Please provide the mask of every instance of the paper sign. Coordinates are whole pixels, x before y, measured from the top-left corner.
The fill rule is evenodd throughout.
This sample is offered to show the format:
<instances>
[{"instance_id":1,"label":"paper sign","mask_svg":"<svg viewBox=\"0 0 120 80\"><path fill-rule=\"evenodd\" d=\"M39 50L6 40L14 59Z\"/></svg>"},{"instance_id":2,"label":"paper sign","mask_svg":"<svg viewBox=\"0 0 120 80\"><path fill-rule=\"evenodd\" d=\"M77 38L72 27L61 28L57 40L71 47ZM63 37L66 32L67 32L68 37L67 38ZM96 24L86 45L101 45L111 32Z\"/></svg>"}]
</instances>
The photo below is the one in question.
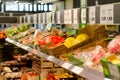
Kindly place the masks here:
<instances>
[{"instance_id":1,"label":"paper sign","mask_svg":"<svg viewBox=\"0 0 120 80\"><path fill-rule=\"evenodd\" d=\"M52 23L55 23L55 12L52 12Z\"/></svg>"},{"instance_id":2,"label":"paper sign","mask_svg":"<svg viewBox=\"0 0 120 80\"><path fill-rule=\"evenodd\" d=\"M72 10L67 10L67 14L66 17L67 15L67 20L68 24L71 24L72 22Z\"/></svg>"},{"instance_id":3,"label":"paper sign","mask_svg":"<svg viewBox=\"0 0 120 80\"><path fill-rule=\"evenodd\" d=\"M96 7L90 7L89 10L89 23L91 24L95 24L95 20L96 22L95 17L96 11L95 13Z\"/></svg>"},{"instance_id":4,"label":"paper sign","mask_svg":"<svg viewBox=\"0 0 120 80\"><path fill-rule=\"evenodd\" d=\"M81 23L84 23L85 25L86 21L86 8L82 8L84 9L81 9Z\"/></svg>"},{"instance_id":5,"label":"paper sign","mask_svg":"<svg viewBox=\"0 0 120 80\"><path fill-rule=\"evenodd\" d=\"M33 23L37 24L37 14L34 14L33 17Z\"/></svg>"},{"instance_id":6,"label":"paper sign","mask_svg":"<svg viewBox=\"0 0 120 80\"><path fill-rule=\"evenodd\" d=\"M56 14L57 18L57 22L58 24L61 23L61 12L59 11L57 11L57 16Z\"/></svg>"},{"instance_id":7,"label":"paper sign","mask_svg":"<svg viewBox=\"0 0 120 80\"><path fill-rule=\"evenodd\" d=\"M68 16L67 15L67 10L64 10L64 22L65 24L68 23L67 20Z\"/></svg>"},{"instance_id":8,"label":"paper sign","mask_svg":"<svg viewBox=\"0 0 120 80\"><path fill-rule=\"evenodd\" d=\"M42 13L43 23L46 23L46 17L45 13Z\"/></svg>"},{"instance_id":9,"label":"paper sign","mask_svg":"<svg viewBox=\"0 0 120 80\"><path fill-rule=\"evenodd\" d=\"M38 24L42 23L41 22L41 14L38 14Z\"/></svg>"},{"instance_id":10,"label":"paper sign","mask_svg":"<svg viewBox=\"0 0 120 80\"><path fill-rule=\"evenodd\" d=\"M73 12L73 23L76 23L74 24L79 23L80 19L79 14L80 16L80 12L79 11L81 10L77 9L74 9Z\"/></svg>"},{"instance_id":11,"label":"paper sign","mask_svg":"<svg viewBox=\"0 0 120 80\"><path fill-rule=\"evenodd\" d=\"M113 11L114 7L113 4L108 4L110 5L106 5L100 6L100 24L113 24L114 22L114 9Z\"/></svg>"},{"instance_id":12,"label":"paper sign","mask_svg":"<svg viewBox=\"0 0 120 80\"><path fill-rule=\"evenodd\" d=\"M27 20L29 24L30 22L30 15L27 15Z\"/></svg>"},{"instance_id":13,"label":"paper sign","mask_svg":"<svg viewBox=\"0 0 120 80\"><path fill-rule=\"evenodd\" d=\"M64 63L62 66L62 67L67 69L71 67L73 65L69 63Z\"/></svg>"},{"instance_id":14,"label":"paper sign","mask_svg":"<svg viewBox=\"0 0 120 80\"><path fill-rule=\"evenodd\" d=\"M84 69L77 66L76 66L70 71L72 71L77 74L80 74L83 70Z\"/></svg>"},{"instance_id":15,"label":"paper sign","mask_svg":"<svg viewBox=\"0 0 120 80\"><path fill-rule=\"evenodd\" d=\"M20 16L20 24L22 24L22 16Z\"/></svg>"},{"instance_id":16,"label":"paper sign","mask_svg":"<svg viewBox=\"0 0 120 80\"><path fill-rule=\"evenodd\" d=\"M47 21L46 19L47 23L51 23L51 16L52 16L51 12L46 13L47 17L46 16Z\"/></svg>"}]
</instances>

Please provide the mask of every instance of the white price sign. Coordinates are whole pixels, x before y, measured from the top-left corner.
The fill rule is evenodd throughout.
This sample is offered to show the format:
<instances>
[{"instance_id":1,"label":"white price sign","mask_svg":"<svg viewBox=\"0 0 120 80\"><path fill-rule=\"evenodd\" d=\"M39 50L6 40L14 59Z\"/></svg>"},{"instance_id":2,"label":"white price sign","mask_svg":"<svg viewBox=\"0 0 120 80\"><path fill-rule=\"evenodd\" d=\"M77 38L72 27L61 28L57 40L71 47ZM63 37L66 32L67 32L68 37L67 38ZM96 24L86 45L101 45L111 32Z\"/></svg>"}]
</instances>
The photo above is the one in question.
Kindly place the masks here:
<instances>
[{"instance_id":1,"label":"white price sign","mask_svg":"<svg viewBox=\"0 0 120 80\"><path fill-rule=\"evenodd\" d=\"M68 16L67 15L67 10L64 10L64 23L68 23L67 20Z\"/></svg>"},{"instance_id":2,"label":"white price sign","mask_svg":"<svg viewBox=\"0 0 120 80\"><path fill-rule=\"evenodd\" d=\"M67 21L70 25L72 22L72 10L67 10Z\"/></svg>"},{"instance_id":3,"label":"white price sign","mask_svg":"<svg viewBox=\"0 0 120 80\"><path fill-rule=\"evenodd\" d=\"M64 63L62 66L62 67L67 69L71 67L73 65L69 63Z\"/></svg>"},{"instance_id":4,"label":"white price sign","mask_svg":"<svg viewBox=\"0 0 120 80\"><path fill-rule=\"evenodd\" d=\"M41 21L41 14L38 14L38 22L40 25Z\"/></svg>"},{"instance_id":5,"label":"white price sign","mask_svg":"<svg viewBox=\"0 0 120 80\"><path fill-rule=\"evenodd\" d=\"M20 16L20 24L22 24L22 16Z\"/></svg>"},{"instance_id":6,"label":"white price sign","mask_svg":"<svg viewBox=\"0 0 120 80\"><path fill-rule=\"evenodd\" d=\"M47 23L50 23L51 21L51 16L52 16L51 12L46 13L47 17L46 16L47 20Z\"/></svg>"},{"instance_id":7,"label":"white price sign","mask_svg":"<svg viewBox=\"0 0 120 80\"><path fill-rule=\"evenodd\" d=\"M56 14L57 18L57 23L61 23L61 15L60 17L61 13L60 11L57 11L57 16Z\"/></svg>"},{"instance_id":8,"label":"white price sign","mask_svg":"<svg viewBox=\"0 0 120 80\"><path fill-rule=\"evenodd\" d=\"M114 22L114 5L112 4L108 4L110 5L104 5L100 7L100 23L103 24L113 24Z\"/></svg>"},{"instance_id":9,"label":"white price sign","mask_svg":"<svg viewBox=\"0 0 120 80\"><path fill-rule=\"evenodd\" d=\"M81 23L86 23L86 8L82 8L84 9L81 9Z\"/></svg>"},{"instance_id":10,"label":"white price sign","mask_svg":"<svg viewBox=\"0 0 120 80\"><path fill-rule=\"evenodd\" d=\"M30 15L27 15L27 20L29 24L30 22Z\"/></svg>"},{"instance_id":11,"label":"white price sign","mask_svg":"<svg viewBox=\"0 0 120 80\"><path fill-rule=\"evenodd\" d=\"M95 24L95 17L96 11L96 7L90 7L89 10L89 23L91 24Z\"/></svg>"},{"instance_id":12,"label":"white price sign","mask_svg":"<svg viewBox=\"0 0 120 80\"><path fill-rule=\"evenodd\" d=\"M37 24L37 14L34 14L33 17L33 23Z\"/></svg>"},{"instance_id":13,"label":"white price sign","mask_svg":"<svg viewBox=\"0 0 120 80\"><path fill-rule=\"evenodd\" d=\"M43 23L46 23L46 17L45 13L42 13Z\"/></svg>"},{"instance_id":14,"label":"white price sign","mask_svg":"<svg viewBox=\"0 0 120 80\"><path fill-rule=\"evenodd\" d=\"M74 24L79 23L80 18L79 17L79 13L80 15L79 10L80 9L74 9L73 12L73 23L76 23Z\"/></svg>"},{"instance_id":15,"label":"white price sign","mask_svg":"<svg viewBox=\"0 0 120 80\"><path fill-rule=\"evenodd\" d=\"M77 66L76 66L70 71L72 71L77 74L80 74L83 70L84 69Z\"/></svg>"},{"instance_id":16,"label":"white price sign","mask_svg":"<svg viewBox=\"0 0 120 80\"><path fill-rule=\"evenodd\" d=\"M113 80L111 79L105 78L104 80Z\"/></svg>"},{"instance_id":17,"label":"white price sign","mask_svg":"<svg viewBox=\"0 0 120 80\"><path fill-rule=\"evenodd\" d=\"M52 23L55 23L55 12L52 12Z\"/></svg>"}]
</instances>

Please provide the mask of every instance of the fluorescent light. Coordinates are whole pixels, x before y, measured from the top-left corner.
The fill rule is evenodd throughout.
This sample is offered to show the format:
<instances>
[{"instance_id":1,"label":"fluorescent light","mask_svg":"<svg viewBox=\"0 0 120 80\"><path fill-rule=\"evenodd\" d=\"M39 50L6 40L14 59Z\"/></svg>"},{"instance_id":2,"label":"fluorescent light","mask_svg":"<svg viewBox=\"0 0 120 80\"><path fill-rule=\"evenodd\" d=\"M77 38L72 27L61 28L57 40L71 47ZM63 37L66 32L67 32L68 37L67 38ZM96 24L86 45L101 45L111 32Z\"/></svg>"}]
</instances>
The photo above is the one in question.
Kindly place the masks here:
<instances>
[{"instance_id":1,"label":"fluorescent light","mask_svg":"<svg viewBox=\"0 0 120 80\"><path fill-rule=\"evenodd\" d=\"M17 3L16 4L20 2L17 0L13 3Z\"/></svg>"}]
</instances>

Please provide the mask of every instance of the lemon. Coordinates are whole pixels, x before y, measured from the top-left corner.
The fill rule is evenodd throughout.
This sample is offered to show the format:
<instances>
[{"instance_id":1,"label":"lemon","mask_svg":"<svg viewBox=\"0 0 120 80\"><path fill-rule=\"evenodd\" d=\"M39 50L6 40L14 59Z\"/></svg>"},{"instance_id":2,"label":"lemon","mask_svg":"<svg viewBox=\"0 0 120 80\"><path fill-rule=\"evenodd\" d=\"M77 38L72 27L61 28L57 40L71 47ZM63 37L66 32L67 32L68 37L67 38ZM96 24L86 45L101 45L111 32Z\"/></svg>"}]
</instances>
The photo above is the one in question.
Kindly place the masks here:
<instances>
[{"instance_id":1,"label":"lemon","mask_svg":"<svg viewBox=\"0 0 120 80\"><path fill-rule=\"evenodd\" d=\"M85 34L81 34L77 36L76 39L80 41L81 42L82 42L88 39L89 37L89 36Z\"/></svg>"},{"instance_id":2,"label":"lemon","mask_svg":"<svg viewBox=\"0 0 120 80\"><path fill-rule=\"evenodd\" d=\"M76 39L72 42L72 46L77 44L81 42L80 41Z\"/></svg>"}]
</instances>

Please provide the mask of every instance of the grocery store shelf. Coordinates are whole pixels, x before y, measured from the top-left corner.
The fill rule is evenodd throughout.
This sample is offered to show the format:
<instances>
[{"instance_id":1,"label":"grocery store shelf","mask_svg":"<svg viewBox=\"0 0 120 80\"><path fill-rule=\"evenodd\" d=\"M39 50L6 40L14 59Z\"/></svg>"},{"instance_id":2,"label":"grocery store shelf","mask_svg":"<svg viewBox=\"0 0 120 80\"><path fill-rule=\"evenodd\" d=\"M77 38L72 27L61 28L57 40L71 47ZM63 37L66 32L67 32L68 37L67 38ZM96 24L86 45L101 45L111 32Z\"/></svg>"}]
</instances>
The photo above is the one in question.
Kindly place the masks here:
<instances>
[{"instance_id":1,"label":"grocery store shelf","mask_svg":"<svg viewBox=\"0 0 120 80\"><path fill-rule=\"evenodd\" d=\"M65 69L70 71L78 75L88 79L89 80L113 80L111 79L105 78L103 73L99 72L95 70L93 70L89 68L83 68L78 66L74 66L74 65L63 61L55 57L41 52L35 49L29 47L21 44L21 43L15 41L9 38L6 38L6 42L7 40L8 42L13 44L27 51L31 52L36 55L40 57L45 58L45 59L54 63L58 65L59 66L60 66Z\"/></svg>"}]
</instances>

